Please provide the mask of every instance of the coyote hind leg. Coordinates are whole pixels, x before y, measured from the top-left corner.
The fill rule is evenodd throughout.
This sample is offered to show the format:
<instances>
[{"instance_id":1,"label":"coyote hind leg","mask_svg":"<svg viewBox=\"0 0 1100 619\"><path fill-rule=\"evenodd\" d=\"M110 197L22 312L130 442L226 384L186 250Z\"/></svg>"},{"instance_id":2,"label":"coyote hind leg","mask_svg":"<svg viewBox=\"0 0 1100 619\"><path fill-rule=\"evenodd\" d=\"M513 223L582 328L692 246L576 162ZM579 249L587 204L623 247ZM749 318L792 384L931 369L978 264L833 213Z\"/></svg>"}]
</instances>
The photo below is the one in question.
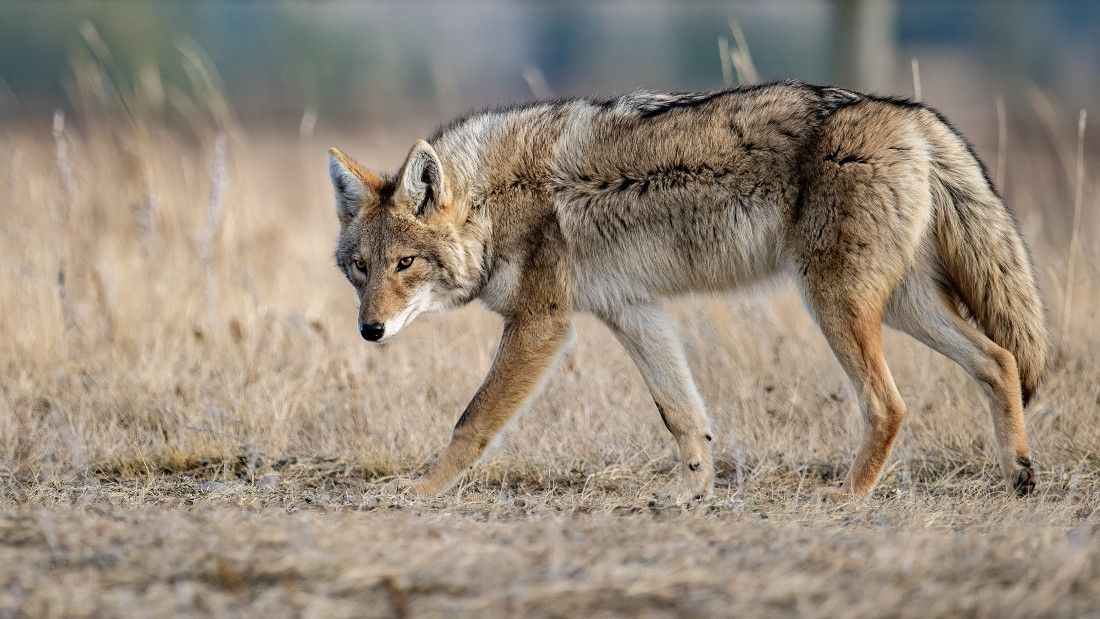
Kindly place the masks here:
<instances>
[{"instance_id":1,"label":"coyote hind leg","mask_svg":"<svg viewBox=\"0 0 1100 619\"><path fill-rule=\"evenodd\" d=\"M818 323L835 355L847 374L857 394L865 426L862 441L843 487L845 493L862 496L868 494L875 484L889 455L905 415L905 406L897 390L883 354L881 343L883 303L865 304L834 289L828 292L810 289L808 295Z\"/></svg>"},{"instance_id":2,"label":"coyote hind leg","mask_svg":"<svg viewBox=\"0 0 1100 619\"><path fill-rule=\"evenodd\" d=\"M1025 434L1020 379L1015 359L1012 354L992 341L976 327L961 316L953 300L933 282L910 277L893 298L887 313L887 324L906 332L934 350L952 359L976 379L988 387L994 432L998 445L998 458L1009 489L1022 496L1033 492L1037 482Z\"/></svg>"},{"instance_id":3,"label":"coyote hind leg","mask_svg":"<svg viewBox=\"0 0 1100 619\"><path fill-rule=\"evenodd\" d=\"M680 455L680 481L663 494L662 498L678 503L707 496L713 491L714 475L711 445L712 433L703 402L697 390L686 362L681 343L667 314L660 306L647 304L618 309L604 314L603 319L633 359L648 387L664 424L677 442Z\"/></svg>"}]
</instances>

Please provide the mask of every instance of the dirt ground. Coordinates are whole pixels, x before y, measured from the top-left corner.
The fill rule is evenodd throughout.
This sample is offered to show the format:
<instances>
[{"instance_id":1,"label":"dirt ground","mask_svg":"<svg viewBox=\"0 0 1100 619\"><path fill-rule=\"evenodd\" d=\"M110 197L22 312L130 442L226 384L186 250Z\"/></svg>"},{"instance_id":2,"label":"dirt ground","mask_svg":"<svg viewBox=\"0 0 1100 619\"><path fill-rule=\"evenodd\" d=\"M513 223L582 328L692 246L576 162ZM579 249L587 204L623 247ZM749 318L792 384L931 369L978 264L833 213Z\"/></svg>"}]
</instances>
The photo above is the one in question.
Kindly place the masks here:
<instances>
[{"instance_id":1,"label":"dirt ground","mask_svg":"<svg viewBox=\"0 0 1100 619\"><path fill-rule=\"evenodd\" d=\"M1095 487L1084 497L1071 490L1048 491L1022 502L998 490L943 492L935 481L905 491L889 486L869 500L833 506L779 476L720 488L714 498L691 508L655 508L631 472L549 480L543 486L518 489L487 480L468 485L453 496L413 503L388 493L384 483L365 483L345 467L316 464L288 465L251 479L197 483L193 475L158 476L142 482L76 481L62 488L38 489L39 496L4 497L19 504L0 513L0 614L7 616L441 616L994 616L999 617L1096 616L1100 594L1100 534Z\"/></svg>"}]
</instances>

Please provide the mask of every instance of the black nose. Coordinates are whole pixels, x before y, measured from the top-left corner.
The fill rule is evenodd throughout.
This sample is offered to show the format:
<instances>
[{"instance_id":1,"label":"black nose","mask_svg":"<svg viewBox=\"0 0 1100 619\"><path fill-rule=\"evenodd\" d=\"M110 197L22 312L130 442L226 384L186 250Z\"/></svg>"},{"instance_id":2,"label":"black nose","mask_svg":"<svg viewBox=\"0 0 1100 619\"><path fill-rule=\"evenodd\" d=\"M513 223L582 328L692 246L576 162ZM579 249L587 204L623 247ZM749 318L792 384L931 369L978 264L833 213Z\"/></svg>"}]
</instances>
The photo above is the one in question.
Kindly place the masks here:
<instances>
[{"instance_id":1,"label":"black nose","mask_svg":"<svg viewBox=\"0 0 1100 619\"><path fill-rule=\"evenodd\" d=\"M366 340L371 341L376 341L382 338L385 328L383 323L376 322L367 324L361 324L360 329L361 336Z\"/></svg>"}]
</instances>

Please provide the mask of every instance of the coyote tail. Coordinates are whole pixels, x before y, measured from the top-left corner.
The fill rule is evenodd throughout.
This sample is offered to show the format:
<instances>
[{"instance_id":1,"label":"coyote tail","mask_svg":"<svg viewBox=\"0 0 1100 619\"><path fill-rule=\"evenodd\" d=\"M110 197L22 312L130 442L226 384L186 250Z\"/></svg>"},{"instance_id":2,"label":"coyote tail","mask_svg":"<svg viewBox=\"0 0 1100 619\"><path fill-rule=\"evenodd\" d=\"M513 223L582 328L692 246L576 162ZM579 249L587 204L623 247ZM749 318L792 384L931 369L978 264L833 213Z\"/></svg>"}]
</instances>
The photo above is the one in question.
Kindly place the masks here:
<instances>
[{"instance_id":1,"label":"coyote tail","mask_svg":"<svg viewBox=\"0 0 1100 619\"><path fill-rule=\"evenodd\" d=\"M1014 355L1018 368L1025 407L1037 387L1046 364L1047 350L1046 319L1031 260L1013 217L992 185L981 163L968 145L938 114L931 131L933 196L936 215L935 226L941 257L956 295L989 338Z\"/></svg>"}]
</instances>

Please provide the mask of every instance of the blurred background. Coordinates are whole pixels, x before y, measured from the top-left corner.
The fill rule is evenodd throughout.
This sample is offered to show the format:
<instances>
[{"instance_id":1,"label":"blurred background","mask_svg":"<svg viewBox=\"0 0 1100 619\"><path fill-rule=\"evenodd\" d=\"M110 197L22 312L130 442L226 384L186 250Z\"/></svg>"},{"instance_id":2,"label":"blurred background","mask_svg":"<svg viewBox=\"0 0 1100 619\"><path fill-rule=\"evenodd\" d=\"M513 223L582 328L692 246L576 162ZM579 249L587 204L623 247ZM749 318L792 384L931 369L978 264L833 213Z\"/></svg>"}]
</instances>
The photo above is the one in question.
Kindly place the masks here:
<instances>
[{"instance_id":1,"label":"blurred background","mask_svg":"<svg viewBox=\"0 0 1100 619\"><path fill-rule=\"evenodd\" d=\"M167 96L188 84L179 56L180 45L201 49L220 74L226 94L245 124L297 122L305 112L315 111L319 122L356 123L367 128L414 120L425 131L438 119L471 108L538 96L601 95L637 89L706 90L737 79L736 71L724 73L718 49L747 46L760 80L793 79L911 95L911 60L918 59L924 96L974 126L993 114L993 95L1003 94L1012 114L1031 88L1038 88L1072 109L1090 105L1100 89L1100 4L1091 0L1055 0L1046 2L930 0L810 0L767 2L510 2L506 1L322 2L248 2L201 0L191 2L0 2L0 112L6 116L46 112L69 103L73 92L72 61L89 52L88 24L113 56L122 75L157 81Z\"/></svg>"}]
</instances>

